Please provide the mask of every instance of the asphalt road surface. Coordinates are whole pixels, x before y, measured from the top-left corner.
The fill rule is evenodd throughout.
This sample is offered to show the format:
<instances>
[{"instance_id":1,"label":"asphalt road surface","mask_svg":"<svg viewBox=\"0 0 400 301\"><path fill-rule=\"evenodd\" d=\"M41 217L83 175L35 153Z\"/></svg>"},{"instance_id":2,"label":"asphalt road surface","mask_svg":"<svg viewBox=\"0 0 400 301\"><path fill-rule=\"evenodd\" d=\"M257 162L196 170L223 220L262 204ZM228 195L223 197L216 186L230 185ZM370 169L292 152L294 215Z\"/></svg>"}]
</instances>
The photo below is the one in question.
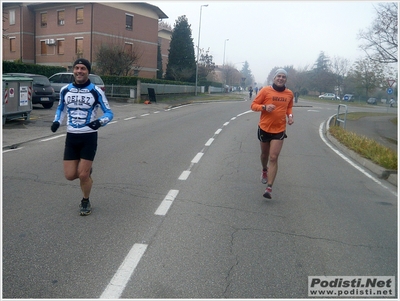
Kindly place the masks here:
<instances>
[{"instance_id":1,"label":"asphalt road surface","mask_svg":"<svg viewBox=\"0 0 400 301\"><path fill-rule=\"evenodd\" d=\"M52 139L35 139L14 149L3 151L3 298L307 298L307 276L397 276L397 194L396 189L338 155L323 138L321 127L328 118L336 113L338 107L327 104L303 104L294 108L294 124L288 128L287 135L279 161L279 169L270 201L262 197L265 187L260 181L260 151L256 133L259 114L250 111L250 101L226 101L221 103L200 103L164 110L162 106L149 106L146 110L134 111L131 104L111 103L116 118L99 132L99 145L93 168L92 215L85 217L79 216L80 187L77 181L69 182L63 177L62 162L65 126L53 135L49 132L52 116L44 129Z\"/></svg>"}]
</instances>

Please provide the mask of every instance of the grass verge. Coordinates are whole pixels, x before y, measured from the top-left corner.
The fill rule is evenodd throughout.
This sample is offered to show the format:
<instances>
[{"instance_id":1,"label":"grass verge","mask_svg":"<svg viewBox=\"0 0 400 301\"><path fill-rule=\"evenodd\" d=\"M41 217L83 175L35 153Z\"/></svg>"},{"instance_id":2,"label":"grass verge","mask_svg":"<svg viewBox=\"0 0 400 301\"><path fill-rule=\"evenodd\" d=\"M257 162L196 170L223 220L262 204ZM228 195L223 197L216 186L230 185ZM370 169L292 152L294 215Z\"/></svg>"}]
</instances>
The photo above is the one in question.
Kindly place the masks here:
<instances>
[{"instance_id":1,"label":"grass verge","mask_svg":"<svg viewBox=\"0 0 400 301\"><path fill-rule=\"evenodd\" d=\"M364 136L360 136L352 132L347 131L339 126L331 126L329 129L330 134L338 140L339 142L363 157L372 161L380 166L390 170L397 170L398 166L398 159L397 152L384 146L383 146L375 141Z\"/></svg>"}]
</instances>

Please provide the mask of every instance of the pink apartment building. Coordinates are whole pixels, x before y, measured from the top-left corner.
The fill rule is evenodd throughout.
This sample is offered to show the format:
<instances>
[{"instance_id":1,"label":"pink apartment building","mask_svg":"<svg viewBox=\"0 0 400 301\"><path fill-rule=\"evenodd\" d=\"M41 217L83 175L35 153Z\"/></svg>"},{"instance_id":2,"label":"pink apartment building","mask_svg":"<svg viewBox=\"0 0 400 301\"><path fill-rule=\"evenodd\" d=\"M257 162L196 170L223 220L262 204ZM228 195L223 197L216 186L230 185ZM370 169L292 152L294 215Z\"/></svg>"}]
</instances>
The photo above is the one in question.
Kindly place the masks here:
<instances>
[{"instance_id":1,"label":"pink apartment building","mask_svg":"<svg viewBox=\"0 0 400 301\"><path fill-rule=\"evenodd\" d=\"M128 50L133 48L140 53L140 58L137 66L132 66L134 71L132 75L149 78L155 78L157 70L157 50L160 43L163 62L163 69L165 73L168 57L169 44L172 32L158 28L158 21L169 17L156 6L141 2L111 3L87 3L83 2L71 3L56 2L50 3L29 3L3 2L3 60L11 61L18 60L27 63L54 66L62 66L71 71L74 60L79 57L84 57L91 61L94 70L96 66L96 54L100 45L109 44L118 44Z\"/></svg>"}]
</instances>

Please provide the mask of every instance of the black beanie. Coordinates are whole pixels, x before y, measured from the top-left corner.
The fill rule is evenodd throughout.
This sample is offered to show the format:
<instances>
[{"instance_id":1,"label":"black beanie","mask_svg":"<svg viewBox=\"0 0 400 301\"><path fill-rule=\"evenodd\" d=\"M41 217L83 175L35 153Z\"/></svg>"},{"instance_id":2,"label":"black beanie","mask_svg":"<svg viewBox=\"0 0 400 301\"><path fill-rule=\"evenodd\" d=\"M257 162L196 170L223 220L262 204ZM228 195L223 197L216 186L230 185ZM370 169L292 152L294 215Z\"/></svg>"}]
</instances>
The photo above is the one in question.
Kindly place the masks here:
<instances>
[{"instance_id":1,"label":"black beanie","mask_svg":"<svg viewBox=\"0 0 400 301\"><path fill-rule=\"evenodd\" d=\"M91 71L91 65L89 61L83 58L79 58L81 59L78 59L74 62L73 67L75 67L75 65L80 64L81 64L85 65L88 70L89 74Z\"/></svg>"}]
</instances>

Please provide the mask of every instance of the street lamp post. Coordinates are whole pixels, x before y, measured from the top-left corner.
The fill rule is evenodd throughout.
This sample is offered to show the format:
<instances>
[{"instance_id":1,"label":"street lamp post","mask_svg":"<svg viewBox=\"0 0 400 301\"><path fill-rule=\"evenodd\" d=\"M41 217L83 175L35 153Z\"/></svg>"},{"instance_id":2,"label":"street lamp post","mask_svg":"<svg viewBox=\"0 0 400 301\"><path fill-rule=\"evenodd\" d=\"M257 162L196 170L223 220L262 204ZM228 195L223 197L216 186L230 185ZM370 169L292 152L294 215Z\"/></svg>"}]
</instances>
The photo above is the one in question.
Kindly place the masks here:
<instances>
[{"instance_id":1,"label":"street lamp post","mask_svg":"<svg viewBox=\"0 0 400 301\"><path fill-rule=\"evenodd\" d=\"M226 46L226 42L230 40L228 39L227 38L224 42L224 51L223 62L223 66L225 66L225 60Z\"/></svg>"},{"instance_id":2,"label":"street lamp post","mask_svg":"<svg viewBox=\"0 0 400 301\"><path fill-rule=\"evenodd\" d=\"M225 60L226 46L226 42L230 40L229 39L225 39L224 44L224 49L223 64L223 70L224 80L224 84L223 88L225 92L226 86L225 88L226 84L226 78L227 76L225 68Z\"/></svg>"},{"instance_id":3,"label":"street lamp post","mask_svg":"<svg viewBox=\"0 0 400 301\"><path fill-rule=\"evenodd\" d=\"M197 49L196 66L196 71L195 88L195 96L197 96L198 77L198 68L199 58L200 40L201 24L202 8L203 6L206 7L208 7L208 3L207 5L203 5L200 6L200 11L199 28L198 40Z\"/></svg>"}]
</instances>

